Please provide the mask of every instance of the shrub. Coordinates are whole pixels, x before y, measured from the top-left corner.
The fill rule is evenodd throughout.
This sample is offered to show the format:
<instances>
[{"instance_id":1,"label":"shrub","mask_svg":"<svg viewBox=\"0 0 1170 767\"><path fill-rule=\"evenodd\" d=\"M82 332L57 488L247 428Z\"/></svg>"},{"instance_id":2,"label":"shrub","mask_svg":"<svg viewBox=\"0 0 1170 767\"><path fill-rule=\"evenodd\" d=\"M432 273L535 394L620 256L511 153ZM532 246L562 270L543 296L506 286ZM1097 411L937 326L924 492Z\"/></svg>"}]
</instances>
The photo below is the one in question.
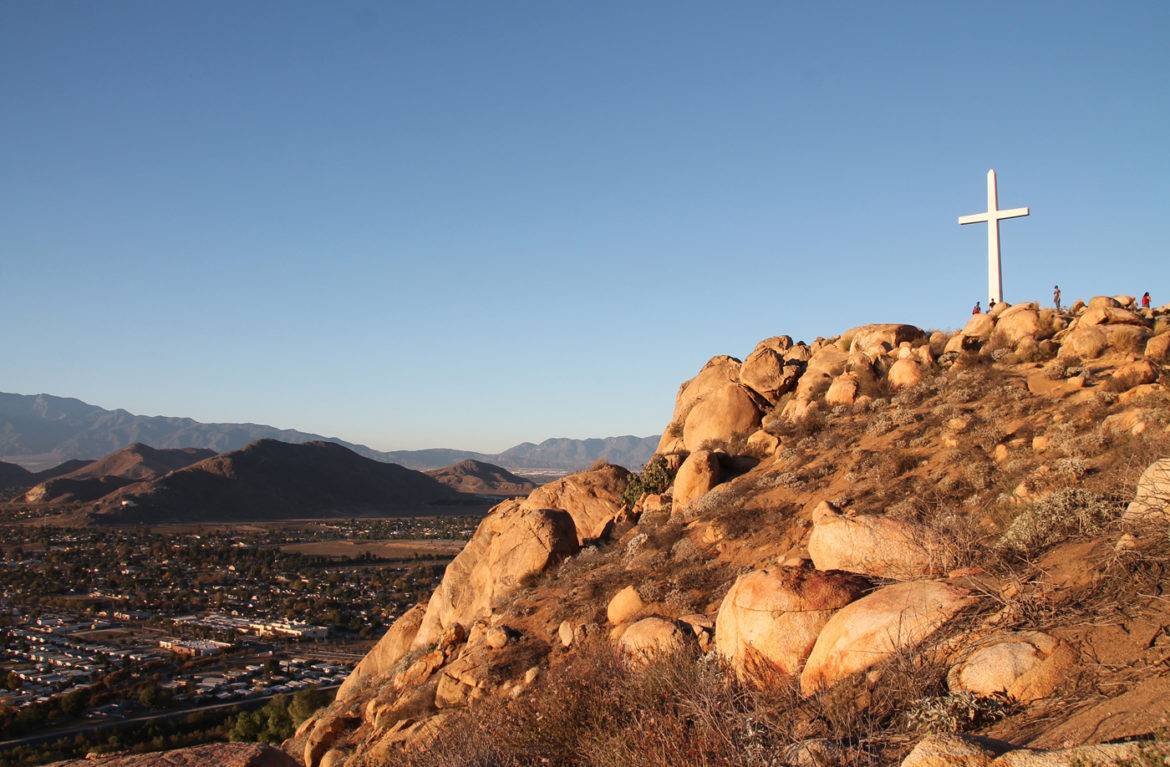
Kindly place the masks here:
<instances>
[{"instance_id":1,"label":"shrub","mask_svg":"<svg viewBox=\"0 0 1170 767\"><path fill-rule=\"evenodd\" d=\"M1072 537L1093 535L1099 532L1110 522L1119 516L1123 506L1118 500L1104 494L1070 487L1058 490L1046 498L1029 506L1014 519L1002 536L999 542L1001 548L1017 554L1039 551Z\"/></svg>"},{"instance_id":2,"label":"shrub","mask_svg":"<svg viewBox=\"0 0 1170 767\"><path fill-rule=\"evenodd\" d=\"M1010 713L1008 703L1004 698L978 696L968 692L962 692L938 696L925 697L915 702L906 712L905 716L908 726L920 732L939 733L954 733L972 730L1003 719Z\"/></svg>"},{"instance_id":3,"label":"shrub","mask_svg":"<svg viewBox=\"0 0 1170 767\"><path fill-rule=\"evenodd\" d=\"M669 487L673 479L673 475L670 471L663 456L655 456L643 467L640 473L632 477L622 494L622 500L626 509L630 509L644 495L654 493L662 493Z\"/></svg>"}]
</instances>

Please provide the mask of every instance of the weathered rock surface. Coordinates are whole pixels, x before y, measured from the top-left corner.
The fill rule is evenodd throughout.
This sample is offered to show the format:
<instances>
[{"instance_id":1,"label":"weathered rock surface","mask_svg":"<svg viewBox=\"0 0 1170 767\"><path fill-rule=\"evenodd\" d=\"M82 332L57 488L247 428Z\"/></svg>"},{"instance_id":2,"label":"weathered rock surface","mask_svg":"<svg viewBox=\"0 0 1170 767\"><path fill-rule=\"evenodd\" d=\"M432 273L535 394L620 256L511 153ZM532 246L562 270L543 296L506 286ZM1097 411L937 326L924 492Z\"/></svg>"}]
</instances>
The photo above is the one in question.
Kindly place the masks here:
<instances>
[{"instance_id":1,"label":"weathered rock surface","mask_svg":"<svg viewBox=\"0 0 1170 767\"><path fill-rule=\"evenodd\" d=\"M800 678L802 694L809 695L834 684L849 675L869 668L881 662L895 652L915 646L935 631L968 604L968 591L939 581L912 581L884 587L846 606L832 616L821 631L806 663Z\"/></svg>"},{"instance_id":2,"label":"weathered rock surface","mask_svg":"<svg viewBox=\"0 0 1170 767\"><path fill-rule=\"evenodd\" d=\"M1128 506L1124 514L1124 520L1131 522L1170 521L1170 458L1163 458L1149 465L1143 472L1139 480L1134 499Z\"/></svg>"},{"instance_id":3,"label":"weathered rock surface","mask_svg":"<svg viewBox=\"0 0 1170 767\"><path fill-rule=\"evenodd\" d=\"M620 590L612 597L607 606L607 619L611 624L618 625L626 622L644 607L644 603L635 587L631 585Z\"/></svg>"},{"instance_id":4,"label":"weathered rock surface","mask_svg":"<svg viewBox=\"0 0 1170 767\"><path fill-rule=\"evenodd\" d=\"M378 642L354 668L337 691L336 700L345 700L354 696L362 686L391 672L395 666L409 650L421 626L426 609L424 605L415 605L399 616Z\"/></svg>"},{"instance_id":5,"label":"weathered rock surface","mask_svg":"<svg viewBox=\"0 0 1170 767\"><path fill-rule=\"evenodd\" d=\"M750 676L775 671L790 675L798 673L822 629L834 612L858 598L868 586L867 580L842 572L823 572L796 567L770 567L740 576L723 600L716 619L715 630L716 648L742 676Z\"/></svg>"},{"instance_id":6,"label":"weathered rock surface","mask_svg":"<svg viewBox=\"0 0 1170 767\"><path fill-rule=\"evenodd\" d=\"M1066 749L1052 750L1014 749L1008 744L984 738L949 734L928 736L918 743L902 762L900 767L1100 767L1139 764L1159 764L1167 748L1163 745L1137 742L1080 746Z\"/></svg>"},{"instance_id":7,"label":"weathered rock surface","mask_svg":"<svg viewBox=\"0 0 1170 767\"><path fill-rule=\"evenodd\" d=\"M689 639L693 641L693 637L688 637L675 621L659 617L646 617L632 624L622 633L619 642L619 648L629 663L635 666L641 665L657 654L669 654L680 650L685 647Z\"/></svg>"},{"instance_id":8,"label":"weathered rock surface","mask_svg":"<svg viewBox=\"0 0 1170 767\"><path fill-rule=\"evenodd\" d=\"M622 495L632 475L625 468L609 464L605 464L595 468L572 474L539 487L520 503L524 510L558 509L567 513L571 518L576 529L579 544L598 537L606 527L623 509Z\"/></svg>"},{"instance_id":9,"label":"weathered rock surface","mask_svg":"<svg viewBox=\"0 0 1170 767\"><path fill-rule=\"evenodd\" d=\"M731 385L738 388L741 366L740 360L724 355L720 355L710 359L696 376L686 381L681 385L677 394L670 425L664 432L656 452L662 455L684 451L682 434L685 422L691 411L697 403L714 392Z\"/></svg>"},{"instance_id":10,"label":"weathered rock surface","mask_svg":"<svg viewBox=\"0 0 1170 767\"><path fill-rule=\"evenodd\" d=\"M714 452L707 450L699 450L689 454L675 476L672 494L673 510L681 510L693 501L703 496L719 483L721 476L720 464Z\"/></svg>"},{"instance_id":11,"label":"weathered rock surface","mask_svg":"<svg viewBox=\"0 0 1170 767\"><path fill-rule=\"evenodd\" d=\"M843 336L850 338L849 352L860 352L869 356L878 356L898 347L901 343L914 343L925 339L925 333L920 329L911 325L895 323L879 323L860 326L845 332Z\"/></svg>"},{"instance_id":12,"label":"weathered rock surface","mask_svg":"<svg viewBox=\"0 0 1170 767\"><path fill-rule=\"evenodd\" d=\"M722 446L738 435L746 436L756 430L760 424L762 413L748 390L736 383L718 388L702 399L690 410L683 427L683 443L685 450L692 452L713 444Z\"/></svg>"},{"instance_id":13,"label":"weathered rock surface","mask_svg":"<svg viewBox=\"0 0 1170 767\"><path fill-rule=\"evenodd\" d=\"M896 361L890 368L887 377L892 388L897 389L909 388L917 385L923 380L923 372L921 367L914 359L904 358Z\"/></svg>"},{"instance_id":14,"label":"weathered rock surface","mask_svg":"<svg viewBox=\"0 0 1170 767\"><path fill-rule=\"evenodd\" d=\"M429 601L424 618L412 645L420 648L435 642L444 630L456 624L466 627L491 614L492 607L502 598L516 589L525 577L541 572L549 565L578 550L580 546L573 518L563 510L525 508L519 501L507 501L495 507L481 523L471 539L457 557L448 565L442 580Z\"/></svg>"},{"instance_id":15,"label":"weathered rock surface","mask_svg":"<svg viewBox=\"0 0 1170 767\"><path fill-rule=\"evenodd\" d=\"M794 361L789 363L784 359L782 351L768 347L758 347L745 360L740 372L740 383L762 396L770 402L775 403L781 395L789 391L795 386L801 372L802 366Z\"/></svg>"},{"instance_id":16,"label":"weathered rock surface","mask_svg":"<svg viewBox=\"0 0 1170 767\"><path fill-rule=\"evenodd\" d=\"M1050 335L1041 324L1039 310L1037 304L1018 304L1006 309L997 319L990 337L993 342L997 342L1009 346L1014 346L1026 338L1037 339Z\"/></svg>"},{"instance_id":17,"label":"weathered rock surface","mask_svg":"<svg viewBox=\"0 0 1170 767\"><path fill-rule=\"evenodd\" d=\"M825 402L829 405L851 405L855 402L860 390L860 383L857 375L852 373L845 373L833 379L825 395Z\"/></svg>"},{"instance_id":18,"label":"weathered rock surface","mask_svg":"<svg viewBox=\"0 0 1170 767\"><path fill-rule=\"evenodd\" d=\"M919 578L944 573L946 568L944 542L932 531L916 523L875 515L846 516L827 502L823 502L813 511L813 527L808 544L809 554L817 570L839 570L881 577L904 579Z\"/></svg>"},{"instance_id":19,"label":"weathered rock surface","mask_svg":"<svg viewBox=\"0 0 1170 767\"><path fill-rule=\"evenodd\" d=\"M1065 644L1044 632L1026 631L998 637L971 650L948 674L948 687L955 692L965 691L982 696L1002 694L1020 702L1029 702L1046 697L1052 694L1075 659L1073 651Z\"/></svg>"}]
</instances>

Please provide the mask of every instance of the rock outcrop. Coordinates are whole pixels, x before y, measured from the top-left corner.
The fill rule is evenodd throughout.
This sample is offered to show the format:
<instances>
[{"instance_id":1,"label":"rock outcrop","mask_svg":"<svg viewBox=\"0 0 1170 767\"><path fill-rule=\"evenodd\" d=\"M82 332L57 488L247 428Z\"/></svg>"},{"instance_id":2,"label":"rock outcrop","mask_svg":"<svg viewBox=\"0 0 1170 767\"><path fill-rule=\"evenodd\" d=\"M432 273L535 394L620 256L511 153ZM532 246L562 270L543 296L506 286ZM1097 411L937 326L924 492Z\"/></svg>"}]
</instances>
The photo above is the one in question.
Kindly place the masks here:
<instances>
[{"instance_id":1,"label":"rock outcrop","mask_svg":"<svg viewBox=\"0 0 1170 767\"><path fill-rule=\"evenodd\" d=\"M576 529L579 544L597 538L623 509L622 495L632 475L625 468L609 464L603 464L595 468L575 473L539 487L520 503L524 510L557 509L569 514Z\"/></svg>"},{"instance_id":2,"label":"rock outcrop","mask_svg":"<svg viewBox=\"0 0 1170 767\"><path fill-rule=\"evenodd\" d=\"M409 651L422 624L426 609L425 605L415 605L399 616L379 641L354 668L338 690L336 700L346 700L356 695L363 685L388 675Z\"/></svg>"},{"instance_id":3,"label":"rock outcrop","mask_svg":"<svg viewBox=\"0 0 1170 767\"><path fill-rule=\"evenodd\" d=\"M525 577L541 572L549 565L580 549L577 528L568 512L556 509L530 508L518 501L507 501L495 507L483 521L467 545L448 566L441 583L432 595L412 646L423 647L436 641L445 630L454 625L466 627L491 614L494 605L517 588Z\"/></svg>"},{"instance_id":4,"label":"rock outcrop","mask_svg":"<svg viewBox=\"0 0 1170 767\"><path fill-rule=\"evenodd\" d=\"M813 512L813 525L807 548L814 564L818 570L840 570L881 577L904 579L927 577L945 572L945 547L942 540L929 529L919 524L877 515L846 516L828 502L822 502Z\"/></svg>"}]
</instances>

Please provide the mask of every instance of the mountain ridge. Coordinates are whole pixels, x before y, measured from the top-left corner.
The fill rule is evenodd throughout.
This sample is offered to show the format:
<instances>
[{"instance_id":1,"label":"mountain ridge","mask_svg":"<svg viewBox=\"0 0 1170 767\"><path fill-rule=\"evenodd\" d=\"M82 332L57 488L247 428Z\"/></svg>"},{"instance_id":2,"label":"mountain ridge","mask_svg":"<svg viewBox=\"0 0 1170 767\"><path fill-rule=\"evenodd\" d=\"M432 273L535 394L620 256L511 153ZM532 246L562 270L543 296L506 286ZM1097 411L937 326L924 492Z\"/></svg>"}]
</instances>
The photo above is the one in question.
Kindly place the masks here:
<instances>
[{"instance_id":1,"label":"mountain ridge","mask_svg":"<svg viewBox=\"0 0 1170 767\"><path fill-rule=\"evenodd\" d=\"M85 522L96 524L122 524L211 521L218 522L399 513L438 513L445 508L486 506L473 497L465 496L421 472L363 457L341 445L325 441L290 443L264 438L237 450L211 456L174 471L114 489L82 512Z\"/></svg>"},{"instance_id":2,"label":"mountain ridge","mask_svg":"<svg viewBox=\"0 0 1170 767\"><path fill-rule=\"evenodd\" d=\"M273 439L294 444L316 441L334 442L364 457L417 470L439 469L469 458L511 469L531 469L570 471L586 467L600 457L635 470L648 458L658 443L658 436L638 437L630 435L591 439L551 438L539 443L525 442L496 454L448 448L382 451L335 437L253 423L204 423L185 417L135 415L124 409L109 410L75 398L46 394L27 395L0 392L0 460L35 472L74 459L95 459L140 441L157 449L200 448L222 453L237 450L259 439Z\"/></svg>"}]
</instances>

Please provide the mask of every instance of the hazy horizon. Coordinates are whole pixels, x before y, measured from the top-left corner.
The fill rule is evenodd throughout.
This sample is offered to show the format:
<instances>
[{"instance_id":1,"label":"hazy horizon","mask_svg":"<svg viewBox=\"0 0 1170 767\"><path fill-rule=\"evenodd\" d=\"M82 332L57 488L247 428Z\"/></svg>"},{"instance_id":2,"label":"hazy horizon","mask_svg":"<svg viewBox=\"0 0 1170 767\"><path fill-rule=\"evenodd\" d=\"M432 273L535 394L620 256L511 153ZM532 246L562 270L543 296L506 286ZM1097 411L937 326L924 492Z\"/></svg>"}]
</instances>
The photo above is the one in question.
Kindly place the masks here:
<instances>
[{"instance_id":1,"label":"hazy horizon","mask_svg":"<svg viewBox=\"0 0 1170 767\"><path fill-rule=\"evenodd\" d=\"M1154 2L969 6L646 3L438 4L155 4L115 1L0 4L0 209L0 282L6 289L0 389L59 393L102 406L216 422L250 421L335 436L383 450L449 447L490 452L545 436L655 434L666 426L678 386L714 354L746 355L760 338L784 333L806 340L877 320L956 329L986 289L985 230L955 220L984 209L986 169L997 168L1001 207L1031 206L1032 216L1002 225L1006 300L1048 300L1055 282L1067 298L1150 290L1157 305L1170 300L1166 212L1170 197L1170 104L1163 80L1170 66L1170 5Z\"/></svg>"}]
</instances>

